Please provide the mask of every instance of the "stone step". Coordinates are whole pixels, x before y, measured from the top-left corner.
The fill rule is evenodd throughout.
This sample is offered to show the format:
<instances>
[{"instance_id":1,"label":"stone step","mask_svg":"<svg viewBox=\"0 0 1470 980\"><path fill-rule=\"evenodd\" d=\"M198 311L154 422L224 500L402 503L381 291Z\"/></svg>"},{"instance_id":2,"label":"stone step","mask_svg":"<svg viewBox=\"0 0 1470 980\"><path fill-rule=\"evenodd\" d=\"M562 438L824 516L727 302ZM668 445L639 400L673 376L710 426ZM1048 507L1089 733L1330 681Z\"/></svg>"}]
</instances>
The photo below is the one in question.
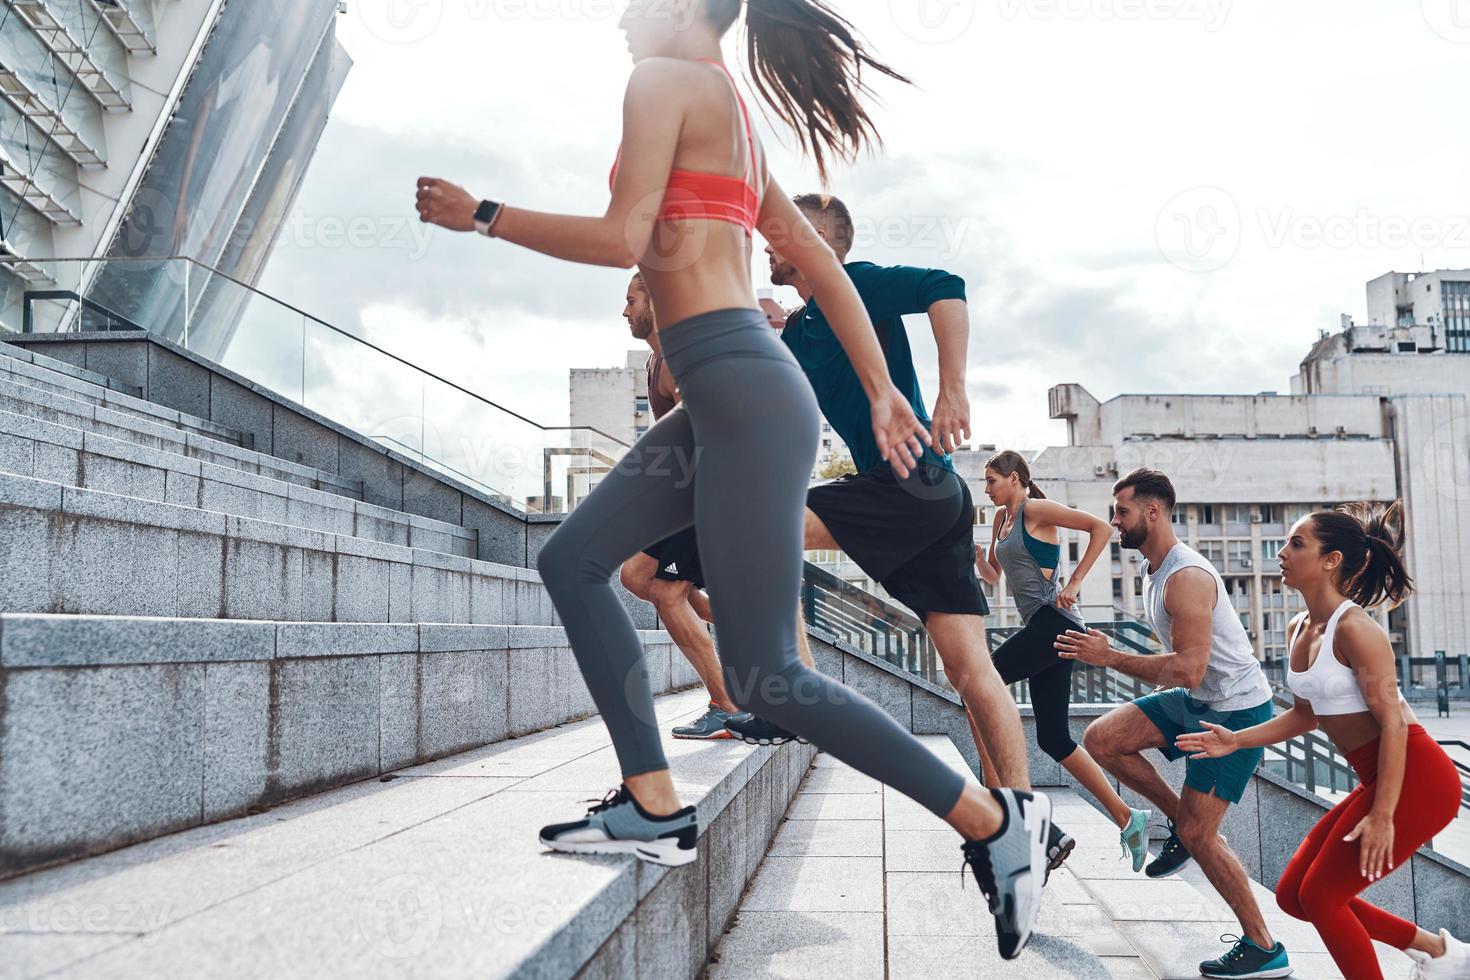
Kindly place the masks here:
<instances>
[{"instance_id":1,"label":"stone step","mask_svg":"<svg viewBox=\"0 0 1470 980\"><path fill-rule=\"evenodd\" d=\"M0 411L0 471L81 488L170 503L320 531L468 557L478 554L478 532L274 478L131 442Z\"/></svg>"},{"instance_id":2,"label":"stone step","mask_svg":"<svg viewBox=\"0 0 1470 980\"><path fill-rule=\"evenodd\" d=\"M528 625L557 625L555 611L536 571L408 547L22 477L0 474L0 569L0 610L21 612L316 622L408 623L426 622Z\"/></svg>"},{"instance_id":3,"label":"stone step","mask_svg":"<svg viewBox=\"0 0 1470 980\"><path fill-rule=\"evenodd\" d=\"M49 408L83 412L86 406L171 427L184 433L206 436L247 449L253 448L253 435L130 396L100 388L94 385L21 362L6 364L0 358L0 393L12 399L30 400Z\"/></svg>"},{"instance_id":4,"label":"stone step","mask_svg":"<svg viewBox=\"0 0 1470 980\"><path fill-rule=\"evenodd\" d=\"M362 482L245 448L234 443L80 402L29 390L41 398L29 397L26 391L14 386L10 392L0 390L0 411L181 455L360 500L363 496Z\"/></svg>"},{"instance_id":5,"label":"stone step","mask_svg":"<svg viewBox=\"0 0 1470 980\"><path fill-rule=\"evenodd\" d=\"M4 614L0 620L0 865L7 876L171 833L589 716L595 710L562 629L549 627L261 622ZM651 684L658 694L685 687L698 679L664 632L642 632Z\"/></svg>"},{"instance_id":6,"label":"stone step","mask_svg":"<svg viewBox=\"0 0 1470 980\"><path fill-rule=\"evenodd\" d=\"M121 380L34 352L26 348L7 343L0 343L0 355L18 361L34 365L52 372L90 382L101 387L137 397L141 397L143 393L142 388L137 385Z\"/></svg>"},{"instance_id":7,"label":"stone step","mask_svg":"<svg viewBox=\"0 0 1470 980\"><path fill-rule=\"evenodd\" d=\"M401 771L393 782L363 782L221 825L202 828L0 884L0 950L10 975L76 977L389 977L694 977L700 974L811 760L810 747L752 748L737 743L665 742L679 792L701 812L700 859L672 870L625 858L552 855L542 851L534 836L543 824L576 818L620 778L602 723L594 719ZM702 711L702 698L693 692L656 701L661 729Z\"/></svg>"}]
</instances>

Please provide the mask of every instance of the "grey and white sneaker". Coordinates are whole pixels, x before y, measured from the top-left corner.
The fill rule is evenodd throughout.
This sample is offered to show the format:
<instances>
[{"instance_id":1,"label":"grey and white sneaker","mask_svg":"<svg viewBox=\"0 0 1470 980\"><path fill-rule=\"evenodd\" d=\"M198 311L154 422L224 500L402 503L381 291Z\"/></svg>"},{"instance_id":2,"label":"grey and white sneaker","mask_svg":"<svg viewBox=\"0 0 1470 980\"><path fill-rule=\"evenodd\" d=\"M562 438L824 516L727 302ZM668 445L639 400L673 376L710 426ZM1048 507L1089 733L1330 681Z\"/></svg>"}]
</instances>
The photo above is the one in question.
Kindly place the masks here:
<instances>
[{"instance_id":1,"label":"grey and white sneaker","mask_svg":"<svg viewBox=\"0 0 1470 980\"><path fill-rule=\"evenodd\" d=\"M688 864L696 859L698 824L696 808L691 805L665 818L647 814L623 785L609 792L605 798L587 811L587 818L569 823L549 825L540 831L540 843L553 850L567 853L630 854L657 864L673 866Z\"/></svg>"},{"instance_id":2,"label":"grey and white sneaker","mask_svg":"<svg viewBox=\"0 0 1470 980\"><path fill-rule=\"evenodd\" d=\"M1041 906L1042 892L1047 874L1052 805L1046 794L1007 789L992 789L991 793L1001 805L1004 813L1002 827L987 841L968 841L961 846L965 861L986 896L995 921L1000 954L1006 959L1015 959L1029 942Z\"/></svg>"},{"instance_id":3,"label":"grey and white sneaker","mask_svg":"<svg viewBox=\"0 0 1470 980\"><path fill-rule=\"evenodd\" d=\"M711 703L704 714L690 724L672 728L672 734L675 739L698 740L728 740L733 737L726 729L726 725L732 715Z\"/></svg>"}]
</instances>

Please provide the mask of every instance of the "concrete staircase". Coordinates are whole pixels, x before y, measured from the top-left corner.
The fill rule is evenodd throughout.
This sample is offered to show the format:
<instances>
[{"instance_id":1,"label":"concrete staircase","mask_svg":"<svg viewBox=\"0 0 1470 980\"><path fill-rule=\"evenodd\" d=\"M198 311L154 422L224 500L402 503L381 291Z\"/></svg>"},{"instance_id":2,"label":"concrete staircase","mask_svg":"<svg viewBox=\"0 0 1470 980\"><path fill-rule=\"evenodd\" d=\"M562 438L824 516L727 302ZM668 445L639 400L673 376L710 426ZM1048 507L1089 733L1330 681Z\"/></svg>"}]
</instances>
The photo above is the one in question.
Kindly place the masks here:
<instances>
[{"instance_id":1,"label":"concrete staircase","mask_svg":"<svg viewBox=\"0 0 1470 980\"><path fill-rule=\"evenodd\" d=\"M573 818L619 780L616 761L538 574L527 568L482 560L478 530L365 501L363 483L257 450L253 434L141 398L137 386L0 343L0 963L3 976L695 975L723 930L812 757L810 748L755 749L732 743L673 743L668 747L681 794L701 806L701 861L672 873L626 859L546 857L533 838L540 824ZM662 727L702 711L693 671L663 631L641 631Z\"/></svg>"}]
</instances>

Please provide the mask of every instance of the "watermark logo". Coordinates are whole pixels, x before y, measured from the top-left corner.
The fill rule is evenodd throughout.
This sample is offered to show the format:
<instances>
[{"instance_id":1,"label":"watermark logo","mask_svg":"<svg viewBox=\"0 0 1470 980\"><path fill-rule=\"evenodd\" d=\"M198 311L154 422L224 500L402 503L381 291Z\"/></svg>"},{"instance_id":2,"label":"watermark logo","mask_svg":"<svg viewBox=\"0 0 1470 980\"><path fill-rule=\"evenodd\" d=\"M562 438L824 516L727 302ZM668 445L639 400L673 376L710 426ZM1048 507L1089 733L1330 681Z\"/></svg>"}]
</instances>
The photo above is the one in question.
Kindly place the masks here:
<instances>
[{"instance_id":1,"label":"watermark logo","mask_svg":"<svg viewBox=\"0 0 1470 980\"><path fill-rule=\"evenodd\" d=\"M1436 34L1451 42L1461 44L1470 44L1470 0L1421 0L1422 12L1427 23Z\"/></svg>"},{"instance_id":2,"label":"watermark logo","mask_svg":"<svg viewBox=\"0 0 1470 980\"><path fill-rule=\"evenodd\" d=\"M437 941L443 926L443 906L439 893L426 879L418 875L404 874L385 879L372 888L360 901L358 909L358 924L364 938L373 950L384 957L402 959L421 956Z\"/></svg>"},{"instance_id":3,"label":"watermark logo","mask_svg":"<svg viewBox=\"0 0 1470 980\"><path fill-rule=\"evenodd\" d=\"M1470 417L1461 416L1452 418L1436 427L1423 442L1411 463L1412 478L1429 487L1441 497L1460 503L1470 501Z\"/></svg>"},{"instance_id":4,"label":"watermark logo","mask_svg":"<svg viewBox=\"0 0 1470 980\"><path fill-rule=\"evenodd\" d=\"M907 37L924 44L942 44L955 41L969 31L976 19L977 9L976 0L889 0L890 16L896 26Z\"/></svg>"},{"instance_id":5,"label":"watermark logo","mask_svg":"<svg viewBox=\"0 0 1470 980\"><path fill-rule=\"evenodd\" d=\"M387 43L404 45L422 42L432 35L442 22L445 11L445 0L354 0L349 9L368 33Z\"/></svg>"},{"instance_id":6,"label":"watermark logo","mask_svg":"<svg viewBox=\"0 0 1470 980\"><path fill-rule=\"evenodd\" d=\"M1001 17L1008 20L1019 19L1112 22L1168 21L1203 25L1207 33L1214 33L1223 28L1229 17L1233 0L998 0Z\"/></svg>"},{"instance_id":7,"label":"watermark logo","mask_svg":"<svg viewBox=\"0 0 1470 980\"><path fill-rule=\"evenodd\" d=\"M1242 220L1239 205L1229 193L1219 187L1201 186L1181 192L1170 200L1159 213L1155 228L1156 240L1161 253L1169 262L1187 271L1200 273L1216 271L1227 265L1239 251L1242 238Z\"/></svg>"}]
</instances>

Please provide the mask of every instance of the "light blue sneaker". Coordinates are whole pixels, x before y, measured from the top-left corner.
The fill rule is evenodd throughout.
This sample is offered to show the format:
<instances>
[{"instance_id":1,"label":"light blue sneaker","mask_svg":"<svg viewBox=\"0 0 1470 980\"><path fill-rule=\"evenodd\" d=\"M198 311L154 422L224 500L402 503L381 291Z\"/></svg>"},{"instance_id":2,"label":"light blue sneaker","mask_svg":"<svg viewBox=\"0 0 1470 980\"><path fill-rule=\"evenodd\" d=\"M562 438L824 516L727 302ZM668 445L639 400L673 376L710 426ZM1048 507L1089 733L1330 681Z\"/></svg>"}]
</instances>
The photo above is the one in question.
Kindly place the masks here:
<instances>
[{"instance_id":1,"label":"light blue sneaker","mask_svg":"<svg viewBox=\"0 0 1470 980\"><path fill-rule=\"evenodd\" d=\"M1148 829L1151 811L1132 809L1129 821L1120 834L1120 842L1124 856L1131 855L1133 872L1137 873L1142 870L1147 859Z\"/></svg>"},{"instance_id":2,"label":"light blue sneaker","mask_svg":"<svg viewBox=\"0 0 1470 980\"><path fill-rule=\"evenodd\" d=\"M1283 944L1278 941L1272 949L1263 949L1247 938L1232 936L1221 936L1222 942L1235 942L1231 949L1217 959L1203 962L1199 966L1201 976L1211 978L1280 978L1290 976L1293 971Z\"/></svg>"}]
</instances>

